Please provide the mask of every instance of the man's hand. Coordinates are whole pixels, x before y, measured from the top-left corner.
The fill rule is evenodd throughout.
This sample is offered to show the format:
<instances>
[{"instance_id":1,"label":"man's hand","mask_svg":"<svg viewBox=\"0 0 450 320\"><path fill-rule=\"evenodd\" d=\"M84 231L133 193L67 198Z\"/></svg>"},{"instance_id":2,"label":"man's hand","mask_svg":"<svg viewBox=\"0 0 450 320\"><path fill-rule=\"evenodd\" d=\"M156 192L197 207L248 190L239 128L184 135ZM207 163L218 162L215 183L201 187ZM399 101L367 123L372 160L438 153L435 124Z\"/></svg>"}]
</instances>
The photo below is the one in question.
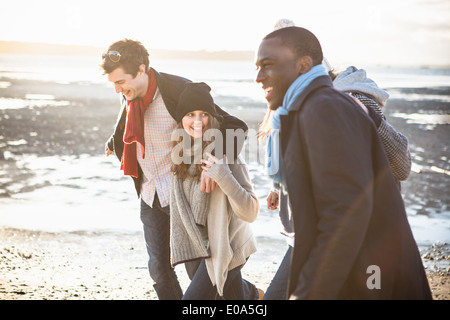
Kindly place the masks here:
<instances>
[{"instance_id":1,"label":"man's hand","mask_svg":"<svg viewBox=\"0 0 450 320\"><path fill-rule=\"evenodd\" d=\"M201 191L204 192L209 193L213 191L216 188L217 184L216 182L205 174L205 171L202 171L201 178Z\"/></svg>"},{"instance_id":2,"label":"man's hand","mask_svg":"<svg viewBox=\"0 0 450 320\"><path fill-rule=\"evenodd\" d=\"M270 191L270 192L266 199L267 203L267 208L271 210L276 210L279 204L279 195L278 193L274 191Z\"/></svg>"},{"instance_id":3,"label":"man's hand","mask_svg":"<svg viewBox=\"0 0 450 320\"><path fill-rule=\"evenodd\" d=\"M208 160L202 159L203 167L202 165L203 172L202 170L201 181L201 191L208 193L212 192L217 186L217 183L212 179L205 174L211 166L217 163L220 163L219 159L215 157L209 153L206 153Z\"/></svg>"},{"instance_id":4,"label":"man's hand","mask_svg":"<svg viewBox=\"0 0 450 320\"><path fill-rule=\"evenodd\" d=\"M115 153L109 149L106 143L105 146L105 153L107 157L112 154Z\"/></svg>"}]
</instances>

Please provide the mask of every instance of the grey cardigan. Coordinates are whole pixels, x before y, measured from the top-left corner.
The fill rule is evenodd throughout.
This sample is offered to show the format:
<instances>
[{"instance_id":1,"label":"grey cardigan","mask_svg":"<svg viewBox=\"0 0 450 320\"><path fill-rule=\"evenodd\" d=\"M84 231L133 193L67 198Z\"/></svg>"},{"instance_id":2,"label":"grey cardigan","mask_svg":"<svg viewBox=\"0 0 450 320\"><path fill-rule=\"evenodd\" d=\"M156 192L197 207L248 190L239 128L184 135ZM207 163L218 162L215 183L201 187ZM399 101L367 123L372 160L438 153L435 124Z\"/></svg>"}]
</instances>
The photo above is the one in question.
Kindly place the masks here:
<instances>
[{"instance_id":1,"label":"grey cardigan","mask_svg":"<svg viewBox=\"0 0 450 320\"><path fill-rule=\"evenodd\" d=\"M244 264L249 256L256 251L256 242L249 223L255 220L259 211L259 202L251 183L247 166L239 156L234 164L218 163L214 164L206 173L209 177L216 181L219 186L210 195L207 216L207 226L209 245L208 254L200 241L188 243L195 244L197 248L182 248L187 244L179 241L176 243L172 242L176 235L171 234L171 249L180 252L194 252L204 253L207 270L212 284L217 286L218 293L222 296L224 286L229 270ZM171 191L171 212L176 203Z\"/></svg>"}]
</instances>

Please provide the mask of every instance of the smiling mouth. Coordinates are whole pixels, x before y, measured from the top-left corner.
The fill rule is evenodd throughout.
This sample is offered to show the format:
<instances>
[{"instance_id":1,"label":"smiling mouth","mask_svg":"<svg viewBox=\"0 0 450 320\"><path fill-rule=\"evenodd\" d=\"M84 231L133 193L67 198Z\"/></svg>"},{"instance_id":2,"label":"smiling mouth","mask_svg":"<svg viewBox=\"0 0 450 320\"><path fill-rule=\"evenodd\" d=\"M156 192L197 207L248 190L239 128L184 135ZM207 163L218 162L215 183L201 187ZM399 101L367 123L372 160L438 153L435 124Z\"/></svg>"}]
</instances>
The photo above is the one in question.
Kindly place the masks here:
<instances>
[{"instance_id":1,"label":"smiling mouth","mask_svg":"<svg viewBox=\"0 0 450 320\"><path fill-rule=\"evenodd\" d=\"M267 87L269 88L263 88L265 94L265 98L266 100L270 100L272 97L273 88L271 87Z\"/></svg>"},{"instance_id":2,"label":"smiling mouth","mask_svg":"<svg viewBox=\"0 0 450 320\"><path fill-rule=\"evenodd\" d=\"M191 128L195 131L202 131L202 122L200 121L194 121L194 123L192 127Z\"/></svg>"},{"instance_id":3,"label":"smiling mouth","mask_svg":"<svg viewBox=\"0 0 450 320\"><path fill-rule=\"evenodd\" d=\"M194 127L190 127L190 135L195 138L199 138L203 136L203 132L202 128Z\"/></svg>"}]
</instances>

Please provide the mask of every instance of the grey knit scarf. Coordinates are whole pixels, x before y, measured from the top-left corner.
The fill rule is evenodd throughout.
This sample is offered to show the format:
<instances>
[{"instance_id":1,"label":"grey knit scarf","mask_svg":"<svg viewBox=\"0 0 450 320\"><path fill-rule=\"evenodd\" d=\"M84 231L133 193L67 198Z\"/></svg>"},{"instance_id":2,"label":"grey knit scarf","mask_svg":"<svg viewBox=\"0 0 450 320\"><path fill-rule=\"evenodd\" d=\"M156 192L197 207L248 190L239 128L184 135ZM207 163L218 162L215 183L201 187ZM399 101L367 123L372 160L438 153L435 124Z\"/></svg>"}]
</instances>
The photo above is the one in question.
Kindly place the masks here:
<instances>
[{"instance_id":1,"label":"grey knit scarf","mask_svg":"<svg viewBox=\"0 0 450 320\"><path fill-rule=\"evenodd\" d=\"M210 195L200 190L200 181L194 177L189 177L185 179L180 179L173 175L172 181L170 209L171 219L171 235L170 239L171 253L171 262L174 267L177 264L196 259L210 257L208 251L203 242L202 237L197 225L206 226ZM191 165L189 170L192 174L195 170L195 165Z\"/></svg>"}]
</instances>

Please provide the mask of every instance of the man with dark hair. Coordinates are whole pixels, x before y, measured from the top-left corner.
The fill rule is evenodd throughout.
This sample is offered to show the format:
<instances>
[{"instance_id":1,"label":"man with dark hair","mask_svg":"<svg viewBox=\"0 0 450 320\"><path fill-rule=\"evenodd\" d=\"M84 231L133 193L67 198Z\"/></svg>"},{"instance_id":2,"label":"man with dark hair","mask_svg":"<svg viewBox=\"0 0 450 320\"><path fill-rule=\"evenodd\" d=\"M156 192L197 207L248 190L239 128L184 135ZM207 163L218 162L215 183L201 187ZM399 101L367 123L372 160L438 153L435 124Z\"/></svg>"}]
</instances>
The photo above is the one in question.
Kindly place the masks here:
<instances>
[{"instance_id":1,"label":"man with dark hair","mask_svg":"<svg viewBox=\"0 0 450 320\"><path fill-rule=\"evenodd\" d=\"M270 108L275 111L270 139L277 139L279 133L281 157L276 157L277 150L272 150L268 168L273 170L273 178L288 194L293 217L295 237L287 296L292 299L431 299L431 294L419 252L409 225L401 195L373 121L351 97L334 89L330 78L321 64L323 56L319 41L310 31L297 27L288 27L272 32L262 40L256 58L258 70L256 81L261 84Z\"/></svg>"},{"instance_id":2,"label":"man with dark hair","mask_svg":"<svg viewBox=\"0 0 450 320\"><path fill-rule=\"evenodd\" d=\"M120 94L122 107L113 134L105 146L105 151L108 156L114 152L121 162L121 170L133 178L138 197L141 199L141 218L144 228L144 235L149 256L149 273L154 282L154 287L159 299L181 299L183 294L175 273L170 263L169 236L170 211L169 206L171 171L172 133L176 127L177 106L180 94L189 80L173 75L158 72L149 66L148 52L140 42L127 39L114 42L103 56L102 67L109 80L114 86L116 93ZM223 119L221 129L224 133L226 129L242 129L244 133L248 129L245 123L216 106L216 110ZM215 187L215 182L202 175L202 191L211 192ZM236 157L242 146L234 145ZM251 288L258 297L256 288Z\"/></svg>"},{"instance_id":3,"label":"man with dark hair","mask_svg":"<svg viewBox=\"0 0 450 320\"><path fill-rule=\"evenodd\" d=\"M109 74L119 67L118 66L122 67L126 73L136 77L139 70L139 66L143 64L146 72L148 72L149 66L149 54L146 48L138 41L127 39L125 39L111 44L107 52L104 56L101 67L104 71L104 74ZM107 54L108 59L105 59Z\"/></svg>"}]
</instances>

